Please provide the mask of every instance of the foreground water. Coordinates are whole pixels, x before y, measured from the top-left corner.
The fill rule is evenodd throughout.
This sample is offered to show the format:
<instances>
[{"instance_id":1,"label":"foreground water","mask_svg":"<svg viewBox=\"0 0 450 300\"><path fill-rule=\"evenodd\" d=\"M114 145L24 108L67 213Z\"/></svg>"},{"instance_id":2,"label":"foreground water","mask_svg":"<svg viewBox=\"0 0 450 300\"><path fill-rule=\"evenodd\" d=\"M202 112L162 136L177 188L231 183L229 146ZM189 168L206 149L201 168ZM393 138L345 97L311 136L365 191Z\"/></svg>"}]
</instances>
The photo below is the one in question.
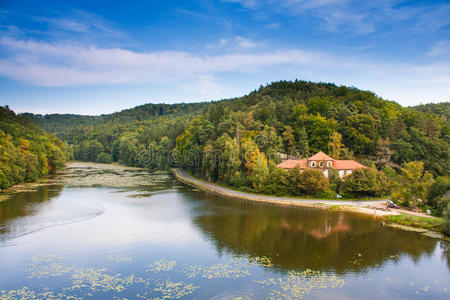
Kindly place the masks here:
<instances>
[{"instance_id":1,"label":"foreground water","mask_svg":"<svg viewBox=\"0 0 450 300\"><path fill-rule=\"evenodd\" d=\"M404 231L383 226L381 222L367 217L341 212L272 206L216 197L180 184L167 173L149 173L139 170L88 164L74 164L55 182L11 194L10 200L0 201L0 299L76 299L80 298L117 299L157 298L162 299L263 299L449 299L450 269L448 243L413 232Z\"/></svg>"}]
</instances>

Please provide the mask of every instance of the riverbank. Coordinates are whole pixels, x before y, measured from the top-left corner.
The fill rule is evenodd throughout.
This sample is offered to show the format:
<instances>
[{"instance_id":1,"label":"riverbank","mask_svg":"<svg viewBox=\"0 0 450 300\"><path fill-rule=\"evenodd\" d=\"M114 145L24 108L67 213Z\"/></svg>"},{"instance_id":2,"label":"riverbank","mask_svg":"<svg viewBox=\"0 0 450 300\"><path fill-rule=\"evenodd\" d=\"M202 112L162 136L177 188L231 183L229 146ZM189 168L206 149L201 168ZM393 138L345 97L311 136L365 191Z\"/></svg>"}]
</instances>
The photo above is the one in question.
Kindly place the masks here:
<instances>
[{"instance_id":1,"label":"riverbank","mask_svg":"<svg viewBox=\"0 0 450 300\"><path fill-rule=\"evenodd\" d=\"M211 183L200 180L194 177L183 170L172 168L172 172L178 180L184 183L206 191L226 197L237 198L250 201L260 202L286 206L321 208L337 210L346 210L354 212L358 212L375 216L398 215L399 213L392 211L388 211L384 210L386 201L388 199L360 201L342 200L324 200L306 199L290 197L280 197L274 196L253 194L234 190Z\"/></svg>"},{"instance_id":2,"label":"riverbank","mask_svg":"<svg viewBox=\"0 0 450 300\"><path fill-rule=\"evenodd\" d=\"M253 194L234 190L197 179L185 171L180 169L172 168L171 171L179 181L202 190L225 197L236 198L251 201L285 206L302 207L316 208L357 213L372 216L380 219L384 221L389 225L394 225L399 228L417 231L417 227L423 232L433 231L433 233L439 230L438 218L424 214L408 211L404 209L394 210L386 210L386 199L380 200L353 201L349 200L320 200L262 195ZM430 226L431 222L435 226Z\"/></svg>"}]
</instances>

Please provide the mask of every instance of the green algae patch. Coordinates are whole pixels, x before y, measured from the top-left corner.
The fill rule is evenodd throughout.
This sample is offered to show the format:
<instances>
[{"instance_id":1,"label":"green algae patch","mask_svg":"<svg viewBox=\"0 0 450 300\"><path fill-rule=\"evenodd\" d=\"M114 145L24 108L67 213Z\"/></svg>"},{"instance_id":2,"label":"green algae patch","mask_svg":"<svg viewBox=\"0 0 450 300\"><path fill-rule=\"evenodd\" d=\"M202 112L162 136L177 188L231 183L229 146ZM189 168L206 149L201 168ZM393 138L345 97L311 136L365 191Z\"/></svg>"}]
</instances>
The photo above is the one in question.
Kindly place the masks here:
<instances>
[{"instance_id":1,"label":"green algae patch","mask_svg":"<svg viewBox=\"0 0 450 300\"><path fill-rule=\"evenodd\" d=\"M265 256L251 257L249 255L248 260L250 264L256 264L266 268L269 268L274 267L270 258Z\"/></svg>"},{"instance_id":2,"label":"green algae patch","mask_svg":"<svg viewBox=\"0 0 450 300\"><path fill-rule=\"evenodd\" d=\"M160 259L162 260L159 260L150 265L146 266L146 271L148 272L152 272L157 273L163 271L168 271L173 270L176 265L176 261L173 260L171 261L164 259Z\"/></svg>"},{"instance_id":3,"label":"green algae patch","mask_svg":"<svg viewBox=\"0 0 450 300\"><path fill-rule=\"evenodd\" d=\"M224 278L233 279L237 279L245 277L250 275L249 265L245 264L240 261L233 261L229 264L217 264L209 266L195 265L185 266L184 271L185 275L189 278L194 278L198 276L203 278L210 279Z\"/></svg>"},{"instance_id":4,"label":"green algae patch","mask_svg":"<svg viewBox=\"0 0 450 300\"><path fill-rule=\"evenodd\" d=\"M166 280L166 281L159 283L157 283L155 289L154 287L153 291L161 293L162 297L162 298L159 299L178 299L185 296L192 294L195 290L199 288L199 286L196 286L192 284L186 284L183 282L174 282L170 280Z\"/></svg>"},{"instance_id":5,"label":"green algae patch","mask_svg":"<svg viewBox=\"0 0 450 300\"><path fill-rule=\"evenodd\" d=\"M111 273L105 268L101 269L87 268L80 268L75 270L75 273L72 277L73 281L72 286L67 290L86 289L94 292L103 291L101 292L113 291L119 293L125 290L129 286L133 284L135 280L135 275L121 276L121 274Z\"/></svg>"},{"instance_id":6,"label":"green algae patch","mask_svg":"<svg viewBox=\"0 0 450 300\"><path fill-rule=\"evenodd\" d=\"M68 164L64 171L60 172L60 176L64 181L67 184L74 187L89 187L104 186L118 188L134 188L149 187L153 190L160 190L166 188L172 184L170 173L162 171L156 172L149 172L144 169L130 167L114 164L108 164L81 162L74 162L69 164Z\"/></svg>"},{"instance_id":7,"label":"green algae patch","mask_svg":"<svg viewBox=\"0 0 450 300\"><path fill-rule=\"evenodd\" d=\"M337 288L342 288L346 284L344 280L334 275L330 275L317 271L313 271L308 269L308 270L301 272L291 271L285 276L281 278L271 278L267 280L255 281L262 288L271 288L269 295L269 299L301 299L306 295L308 295L311 291L316 289Z\"/></svg>"},{"instance_id":8,"label":"green algae patch","mask_svg":"<svg viewBox=\"0 0 450 300\"><path fill-rule=\"evenodd\" d=\"M24 300L47 299L70 300L81 300L84 298L70 295L66 295L62 293L57 293L47 290L49 289L44 289L38 292L30 290L27 286L22 288L13 290L5 291L4 290L0 291L0 300L13 300L17 299Z\"/></svg>"}]
</instances>

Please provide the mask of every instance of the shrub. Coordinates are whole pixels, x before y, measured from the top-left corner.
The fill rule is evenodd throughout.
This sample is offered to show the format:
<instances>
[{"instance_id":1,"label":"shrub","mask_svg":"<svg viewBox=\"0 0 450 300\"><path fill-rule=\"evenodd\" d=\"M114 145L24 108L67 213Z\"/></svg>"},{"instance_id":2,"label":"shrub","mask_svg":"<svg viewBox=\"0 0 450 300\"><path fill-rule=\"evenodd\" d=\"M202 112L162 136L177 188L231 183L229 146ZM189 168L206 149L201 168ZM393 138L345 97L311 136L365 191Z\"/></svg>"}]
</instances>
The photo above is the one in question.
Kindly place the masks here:
<instances>
[{"instance_id":1,"label":"shrub","mask_svg":"<svg viewBox=\"0 0 450 300\"><path fill-rule=\"evenodd\" d=\"M100 153L97 157L97 160L96 161L100 163L112 163L112 156L110 154L103 152L104 153Z\"/></svg>"},{"instance_id":2,"label":"shrub","mask_svg":"<svg viewBox=\"0 0 450 300\"><path fill-rule=\"evenodd\" d=\"M357 196L378 196L382 195L387 192L387 178L384 173L380 172L373 168L369 168L361 169L363 168L354 170L350 175L345 177L342 185L342 189L345 194L351 194Z\"/></svg>"},{"instance_id":3,"label":"shrub","mask_svg":"<svg viewBox=\"0 0 450 300\"><path fill-rule=\"evenodd\" d=\"M311 169L307 169L300 173L298 177L301 190L308 194L313 195L323 191L329 188L329 182L327 178L326 178L321 170Z\"/></svg>"}]
</instances>

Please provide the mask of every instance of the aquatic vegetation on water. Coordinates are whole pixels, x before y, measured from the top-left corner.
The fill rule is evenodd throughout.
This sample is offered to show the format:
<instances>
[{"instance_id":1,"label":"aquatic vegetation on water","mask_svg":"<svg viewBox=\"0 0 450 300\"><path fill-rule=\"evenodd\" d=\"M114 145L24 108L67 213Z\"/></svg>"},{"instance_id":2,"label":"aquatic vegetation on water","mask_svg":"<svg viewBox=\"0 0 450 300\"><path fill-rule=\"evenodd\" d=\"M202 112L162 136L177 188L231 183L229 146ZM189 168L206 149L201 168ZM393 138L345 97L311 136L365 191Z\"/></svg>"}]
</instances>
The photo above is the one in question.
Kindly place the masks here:
<instances>
[{"instance_id":1,"label":"aquatic vegetation on water","mask_svg":"<svg viewBox=\"0 0 450 300\"><path fill-rule=\"evenodd\" d=\"M69 267L60 262L56 262L63 260L65 257L61 257L51 254L47 255L42 255L36 256L31 259L31 263L28 264L26 271L28 275L27 277L30 278L40 279L40 278L61 276L74 270L74 267Z\"/></svg>"},{"instance_id":2,"label":"aquatic vegetation on water","mask_svg":"<svg viewBox=\"0 0 450 300\"><path fill-rule=\"evenodd\" d=\"M120 292L124 291L127 287L133 284L135 280L135 276L133 275L122 277L121 274L111 273L106 269L82 268L76 270L72 277L73 281L72 286L67 290L84 289L88 289L94 292L103 291L103 292L110 291Z\"/></svg>"},{"instance_id":3,"label":"aquatic vegetation on water","mask_svg":"<svg viewBox=\"0 0 450 300\"><path fill-rule=\"evenodd\" d=\"M146 187L150 186L156 190L158 190L166 188L168 183L170 184L170 176L168 172L155 172L151 173L142 169L112 164L103 164L93 163L77 162L69 164L67 168L61 174L67 184L74 186L81 187L106 186L120 188L133 188L146 186Z\"/></svg>"},{"instance_id":4,"label":"aquatic vegetation on water","mask_svg":"<svg viewBox=\"0 0 450 300\"><path fill-rule=\"evenodd\" d=\"M184 271L185 275L190 278L194 278L198 276L209 279L224 278L238 279L250 275L249 265L242 262L242 260L232 260L231 264L217 264L209 266L195 265L185 266Z\"/></svg>"},{"instance_id":5,"label":"aquatic vegetation on water","mask_svg":"<svg viewBox=\"0 0 450 300\"><path fill-rule=\"evenodd\" d=\"M106 259L115 263L120 263L124 262L131 263L133 260L133 258L124 256L125 255L108 255L106 258Z\"/></svg>"},{"instance_id":6,"label":"aquatic vegetation on water","mask_svg":"<svg viewBox=\"0 0 450 300\"><path fill-rule=\"evenodd\" d=\"M249 255L248 260L251 264L257 264L264 267L269 268L273 267L273 266L272 262L270 258L265 256L251 257Z\"/></svg>"},{"instance_id":7,"label":"aquatic vegetation on water","mask_svg":"<svg viewBox=\"0 0 450 300\"><path fill-rule=\"evenodd\" d=\"M41 263L48 262L52 262L65 259L65 257L58 256L54 254L44 254L46 255L41 255L35 256L31 258L31 264Z\"/></svg>"},{"instance_id":8,"label":"aquatic vegetation on water","mask_svg":"<svg viewBox=\"0 0 450 300\"><path fill-rule=\"evenodd\" d=\"M156 273L162 271L169 271L173 269L176 265L176 261L173 260L171 261L165 259L161 259L157 261L150 265L146 266L146 271L148 272L152 272Z\"/></svg>"},{"instance_id":9,"label":"aquatic vegetation on water","mask_svg":"<svg viewBox=\"0 0 450 300\"><path fill-rule=\"evenodd\" d=\"M51 264L43 266L39 265L32 265L28 270L27 268L28 278L34 278L38 279L46 277L52 277L61 276L74 270L74 268L72 267L68 267L61 263L51 263Z\"/></svg>"},{"instance_id":10,"label":"aquatic vegetation on water","mask_svg":"<svg viewBox=\"0 0 450 300\"><path fill-rule=\"evenodd\" d=\"M46 289L40 292L33 291L26 287L22 287L24 288L14 290L4 291L0 291L0 300L12 300L19 299L23 300L42 299L53 299L76 300L80 300L84 298L75 296L70 295L66 295L61 293L55 293Z\"/></svg>"},{"instance_id":11,"label":"aquatic vegetation on water","mask_svg":"<svg viewBox=\"0 0 450 300\"><path fill-rule=\"evenodd\" d=\"M313 271L308 269L308 270L301 272L296 272L294 271L288 272L287 276L260 281L254 281L264 287L274 286L273 287L269 294L270 299L302 299L305 295L309 294L311 290L315 289L334 288L342 287L345 283L344 280L334 275L325 274L318 271Z\"/></svg>"},{"instance_id":12,"label":"aquatic vegetation on water","mask_svg":"<svg viewBox=\"0 0 450 300\"><path fill-rule=\"evenodd\" d=\"M99 293L105 292L119 294L132 287L137 298L168 299L176 299L193 294L200 286L182 281L173 281L163 276L145 278L134 275L136 274L125 275L103 268L87 268L68 266L63 263L64 258L53 255L41 255L32 258L27 271L29 278L38 279L48 277L65 276L64 281L69 280L69 286L61 287L59 291L51 291L47 288L34 291L26 287L16 290L0 291L0 300L13 299L82 299L82 297L97 297ZM272 267L271 259L265 256L257 257L233 257L228 264L200 265L187 265L180 269L176 269L177 264L175 260L160 259L145 267L146 271L154 273L165 272L173 270L184 274L187 278L216 279L239 279L251 275L252 267L256 266L268 268ZM253 281L263 289L268 288L268 296L273 299L300 299L314 289L343 287L345 281L334 275L323 274L318 271L307 270L303 272L290 272L286 275L261 281ZM132 262L133 258L120 255L108 255L107 259L114 262ZM427 292L429 287L420 289L421 293ZM113 296L117 299L123 299L117 295Z\"/></svg>"},{"instance_id":13,"label":"aquatic vegetation on water","mask_svg":"<svg viewBox=\"0 0 450 300\"><path fill-rule=\"evenodd\" d=\"M199 288L199 286L196 286L192 284L186 284L183 282L174 282L170 280L166 280L165 282L158 283L156 288L154 288L154 291L159 292L163 295L161 299L176 299L192 294L192 292Z\"/></svg>"}]
</instances>

